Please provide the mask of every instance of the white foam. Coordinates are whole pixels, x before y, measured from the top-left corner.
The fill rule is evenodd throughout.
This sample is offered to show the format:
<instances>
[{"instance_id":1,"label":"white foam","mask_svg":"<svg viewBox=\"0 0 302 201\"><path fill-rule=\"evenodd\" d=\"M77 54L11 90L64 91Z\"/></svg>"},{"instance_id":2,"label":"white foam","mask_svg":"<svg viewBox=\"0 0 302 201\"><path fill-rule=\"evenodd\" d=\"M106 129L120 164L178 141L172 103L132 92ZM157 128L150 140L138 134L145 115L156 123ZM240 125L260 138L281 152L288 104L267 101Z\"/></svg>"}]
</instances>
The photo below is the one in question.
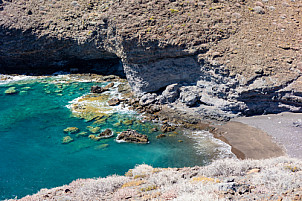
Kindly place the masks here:
<instances>
[{"instance_id":1,"label":"white foam","mask_svg":"<svg viewBox=\"0 0 302 201\"><path fill-rule=\"evenodd\" d=\"M41 78L41 76L38 77L36 76L19 75L14 76L10 75L6 75L0 74L0 85L8 84L12 82L15 82L25 80L29 80L34 79Z\"/></svg>"},{"instance_id":2,"label":"white foam","mask_svg":"<svg viewBox=\"0 0 302 201\"><path fill-rule=\"evenodd\" d=\"M188 131L188 130L184 132L186 136L194 140L195 142L193 146L196 150L197 154L204 155L211 155L212 158L214 156L213 160L214 159L230 158L234 158L236 157L231 151L231 146L227 144L222 141L215 138L214 137L210 132L206 131Z\"/></svg>"},{"instance_id":3,"label":"white foam","mask_svg":"<svg viewBox=\"0 0 302 201\"><path fill-rule=\"evenodd\" d=\"M130 110L128 106L126 105L125 104L123 108L122 105L123 104L120 104L116 106L109 106L108 102L107 101L103 102L97 101L85 101L87 100L81 101L79 103L79 100L83 98L87 95L92 94L91 93L85 94L73 100L68 102L70 104L66 105L67 108L72 109L73 104L84 105L88 105L86 104L92 105L96 107L106 109L101 113L110 114L114 113L125 114L135 114L137 113L133 110ZM119 98L119 99L123 98L121 93L118 92L118 85L121 83L117 82L112 82L114 83L114 87L113 87L108 91L101 93L105 95L109 95L108 101L109 100L113 98ZM72 112L77 112L75 111L74 111Z\"/></svg>"}]
</instances>

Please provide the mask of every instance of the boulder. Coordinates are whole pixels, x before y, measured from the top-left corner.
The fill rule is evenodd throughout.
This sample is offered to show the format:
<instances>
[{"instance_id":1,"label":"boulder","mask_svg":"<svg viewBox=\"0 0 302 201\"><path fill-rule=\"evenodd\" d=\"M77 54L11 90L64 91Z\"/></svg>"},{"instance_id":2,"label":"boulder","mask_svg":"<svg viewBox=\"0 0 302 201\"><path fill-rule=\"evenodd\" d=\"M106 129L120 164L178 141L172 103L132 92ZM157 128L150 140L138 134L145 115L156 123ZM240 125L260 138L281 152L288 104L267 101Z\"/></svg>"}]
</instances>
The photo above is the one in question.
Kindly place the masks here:
<instances>
[{"instance_id":1,"label":"boulder","mask_svg":"<svg viewBox=\"0 0 302 201\"><path fill-rule=\"evenodd\" d=\"M147 143L149 142L148 139L147 135L139 134L137 131L128 129L127 131L124 131L119 134L116 139L118 143L119 142L125 142L142 143Z\"/></svg>"},{"instance_id":2,"label":"boulder","mask_svg":"<svg viewBox=\"0 0 302 201\"><path fill-rule=\"evenodd\" d=\"M98 137L105 138L109 138L113 136L113 134L112 130L108 129L104 130L106 131L101 132L98 136Z\"/></svg>"},{"instance_id":3,"label":"boulder","mask_svg":"<svg viewBox=\"0 0 302 201\"><path fill-rule=\"evenodd\" d=\"M184 90L180 93L180 98L181 102L188 106L194 106L197 102L199 99L198 93L194 92L196 91L191 91L189 88Z\"/></svg>"},{"instance_id":4,"label":"boulder","mask_svg":"<svg viewBox=\"0 0 302 201\"><path fill-rule=\"evenodd\" d=\"M113 98L109 100L108 103L109 106L115 106L120 104L120 100L117 98Z\"/></svg>"},{"instance_id":5,"label":"boulder","mask_svg":"<svg viewBox=\"0 0 302 201\"><path fill-rule=\"evenodd\" d=\"M68 127L62 131L65 131L63 132L70 134L74 134L78 132L79 132L79 128L75 127Z\"/></svg>"},{"instance_id":6,"label":"boulder","mask_svg":"<svg viewBox=\"0 0 302 201\"><path fill-rule=\"evenodd\" d=\"M164 91L163 91L161 96L159 96L159 99L158 97L160 103L163 104L167 103L171 103L175 101L179 95L179 85L177 84L171 84L173 85L168 85Z\"/></svg>"}]
</instances>

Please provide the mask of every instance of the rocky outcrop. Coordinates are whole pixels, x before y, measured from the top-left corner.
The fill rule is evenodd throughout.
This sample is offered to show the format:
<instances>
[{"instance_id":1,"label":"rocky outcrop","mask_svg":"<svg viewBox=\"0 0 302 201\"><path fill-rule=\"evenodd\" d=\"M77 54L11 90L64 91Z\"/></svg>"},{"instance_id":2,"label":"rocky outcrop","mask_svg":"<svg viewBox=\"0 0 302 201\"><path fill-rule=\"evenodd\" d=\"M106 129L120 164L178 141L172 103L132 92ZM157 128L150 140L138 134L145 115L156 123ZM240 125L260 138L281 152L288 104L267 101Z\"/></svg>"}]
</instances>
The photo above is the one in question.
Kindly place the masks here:
<instances>
[{"instance_id":1,"label":"rocky outcrop","mask_svg":"<svg viewBox=\"0 0 302 201\"><path fill-rule=\"evenodd\" d=\"M138 2L125 0L117 1L90 1L81 0L70 2L65 0L50 2L34 0L30 1L2 1L0 12L0 73L11 72L49 72L74 69L81 71L89 71L96 70L103 73L118 73L124 71L133 90L139 96L145 96L142 103L147 105L152 103L169 104L176 108L188 110L194 113L216 119L227 119L240 114L248 115L286 111L302 112L302 101L301 76L302 72L300 19L302 5L298 0L285 3L281 1L265 1L260 4L252 0L239 1L235 0L225 1L206 0L201 2L187 1L169 1L143 0ZM157 97L144 94L149 92L156 93ZM176 83L177 89L166 87Z\"/></svg>"},{"instance_id":2,"label":"rocky outcrop","mask_svg":"<svg viewBox=\"0 0 302 201\"><path fill-rule=\"evenodd\" d=\"M119 142L124 142L141 143L148 143L149 141L148 142L148 137L145 135L139 134L137 131L128 129L127 131L124 131L119 134L116 139L118 143Z\"/></svg>"}]
</instances>

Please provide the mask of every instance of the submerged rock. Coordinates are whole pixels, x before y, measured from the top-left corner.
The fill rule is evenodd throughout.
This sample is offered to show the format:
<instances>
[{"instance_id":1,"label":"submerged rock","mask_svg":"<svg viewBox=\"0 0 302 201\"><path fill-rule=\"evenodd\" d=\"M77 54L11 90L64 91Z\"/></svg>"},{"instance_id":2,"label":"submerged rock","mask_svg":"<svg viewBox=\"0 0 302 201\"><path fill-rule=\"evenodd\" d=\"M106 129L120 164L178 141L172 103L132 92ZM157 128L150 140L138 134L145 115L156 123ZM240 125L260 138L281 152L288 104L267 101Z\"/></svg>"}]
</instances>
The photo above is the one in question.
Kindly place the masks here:
<instances>
[{"instance_id":1,"label":"submerged rock","mask_svg":"<svg viewBox=\"0 0 302 201\"><path fill-rule=\"evenodd\" d=\"M63 136L62 144L67 144L73 141L75 141L69 136L65 136L64 138Z\"/></svg>"},{"instance_id":2,"label":"submerged rock","mask_svg":"<svg viewBox=\"0 0 302 201\"><path fill-rule=\"evenodd\" d=\"M113 136L113 134L112 130L108 129L104 130L106 131L101 132L98 136L98 137L105 138L109 138Z\"/></svg>"},{"instance_id":3,"label":"submerged rock","mask_svg":"<svg viewBox=\"0 0 302 201\"><path fill-rule=\"evenodd\" d=\"M78 132L79 132L79 128L75 127L68 127L62 131L65 131L63 132L70 134L74 134Z\"/></svg>"},{"instance_id":4,"label":"submerged rock","mask_svg":"<svg viewBox=\"0 0 302 201\"><path fill-rule=\"evenodd\" d=\"M8 88L4 93L7 94L16 94L18 91L17 92L16 87L12 87Z\"/></svg>"},{"instance_id":5,"label":"submerged rock","mask_svg":"<svg viewBox=\"0 0 302 201\"><path fill-rule=\"evenodd\" d=\"M81 132L77 134L76 133L76 137L87 136L88 134L88 132Z\"/></svg>"},{"instance_id":6,"label":"submerged rock","mask_svg":"<svg viewBox=\"0 0 302 201\"><path fill-rule=\"evenodd\" d=\"M109 147L109 144L102 144L95 147L96 150L101 150L106 148Z\"/></svg>"},{"instance_id":7,"label":"submerged rock","mask_svg":"<svg viewBox=\"0 0 302 201\"><path fill-rule=\"evenodd\" d=\"M128 129L127 131L124 131L117 136L116 140L119 142L125 142L142 143L148 143L149 141L147 135L139 134L137 131Z\"/></svg>"},{"instance_id":8,"label":"submerged rock","mask_svg":"<svg viewBox=\"0 0 302 201\"><path fill-rule=\"evenodd\" d=\"M87 128L90 132L94 134L99 133L101 128L99 127L97 127L87 126Z\"/></svg>"},{"instance_id":9,"label":"submerged rock","mask_svg":"<svg viewBox=\"0 0 302 201\"><path fill-rule=\"evenodd\" d=\"M91 140L98 141L101 139L102 139L102 137L98 137L98 136L92 134L87 137L91 139Z\"/></svg>"},{"instance_id":10,"label":"submerged rock","mask_svg":"<svg viewBox=\"0 0 302 201\"><path fill-rule=\"evenodd\" d=\"M167 125L169 124L164 124L163 126L162 124L161 131L165 133L168 132L174 131L176 128L173 126Z\"/></svg>"},{"instance_id":11,"label":"submerged rock","mask_svg":"<svg viewBox=\"0 0 302 201\"><path fill-rule=\"evenodd\" d=\"M164 134L160 134L156 136L157 139L162 138L167 136Z\"/></svg>"},{"instance_id":12,"label":"submerged rock","mask_svg":"<svg viewBox=\"0 0 302 201\"><path fill-rule=\"evenodd\" d=\"M133 124L133 120L127 119L128 120L124 120L122 123L127 126L132 125Z\"/></svg>"}]
</instances>

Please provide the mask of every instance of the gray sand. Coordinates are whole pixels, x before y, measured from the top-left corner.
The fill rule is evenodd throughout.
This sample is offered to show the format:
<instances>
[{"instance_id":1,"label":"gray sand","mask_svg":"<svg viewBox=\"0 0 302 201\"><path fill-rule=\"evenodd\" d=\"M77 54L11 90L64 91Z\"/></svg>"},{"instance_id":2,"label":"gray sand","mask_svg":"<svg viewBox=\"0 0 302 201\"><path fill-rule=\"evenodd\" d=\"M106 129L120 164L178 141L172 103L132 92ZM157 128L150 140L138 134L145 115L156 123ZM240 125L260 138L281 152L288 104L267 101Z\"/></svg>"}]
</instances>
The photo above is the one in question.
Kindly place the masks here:
<instances>
[{"instance_id":1,"label":"gray sand","mask_svg":"<svg viewBox=\"0 0 302 201\"><path fill-rule=\"evenodd\" d=\"M288 156L302 159L302 113L291 113L285 112L287 113L273 114L265 115L249 117L242 117L232 120L243 123L262 130L267 133L275 139L278 144L282 145L285 149Z\"/></svg>"}]
</instances>

